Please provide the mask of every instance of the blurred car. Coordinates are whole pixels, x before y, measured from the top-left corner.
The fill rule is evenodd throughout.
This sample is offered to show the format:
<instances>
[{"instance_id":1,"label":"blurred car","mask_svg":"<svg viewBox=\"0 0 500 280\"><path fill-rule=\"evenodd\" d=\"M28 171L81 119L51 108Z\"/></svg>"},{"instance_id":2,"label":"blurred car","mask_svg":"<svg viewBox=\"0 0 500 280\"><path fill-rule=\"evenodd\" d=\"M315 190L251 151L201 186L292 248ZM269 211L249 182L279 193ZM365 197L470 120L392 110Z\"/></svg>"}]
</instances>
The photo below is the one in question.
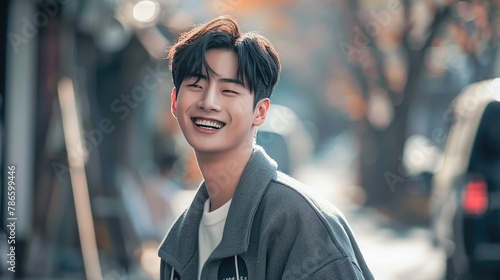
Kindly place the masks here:
<instances>
[{"instance_id":1,"label":"blurred car","mask_svg":"<svg viewBox=\"0 0 500 280\"><path fill-rule=\"evenodd\" d=\"M431 201L432 225L435 244L442 247L446 253L446 279L500 279L500 101L500 78L476 83L464 89L452 104L451 111L453 118L445 145L443 164L438 172L434 175Z\"/></svg>"}]
</instances>

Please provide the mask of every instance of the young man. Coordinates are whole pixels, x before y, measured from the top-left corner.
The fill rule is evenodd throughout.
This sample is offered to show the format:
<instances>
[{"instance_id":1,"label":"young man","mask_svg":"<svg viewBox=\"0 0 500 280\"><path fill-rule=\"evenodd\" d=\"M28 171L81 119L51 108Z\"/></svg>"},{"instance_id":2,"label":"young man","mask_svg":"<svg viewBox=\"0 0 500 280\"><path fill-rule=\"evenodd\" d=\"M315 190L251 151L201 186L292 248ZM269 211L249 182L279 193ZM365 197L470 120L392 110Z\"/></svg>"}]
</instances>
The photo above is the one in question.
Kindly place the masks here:
<instances>
[{"instance_id":1,"label":"young man","mask_svg":"<svg viewBox=\"0 0 500 280\"><path fill-rule=\"evenodd\" d=\"M170 51L169 56L174 85L172 92L172 112L189 144L193 147L204 180L191 205L178 219L168 233L159 250L161 261L161 279L250 279L254 280L275 279L373 279L347 223L339 211L326 202L307 194L307 187L278 171L276 163L258 146L254 144L256 129L265 121L270 105L269 98L278 80L281 66L276 51L267 39L254 33L242 34L236 22L228 17L219 17L184 34Z\"/></svg>"}]
</instances>

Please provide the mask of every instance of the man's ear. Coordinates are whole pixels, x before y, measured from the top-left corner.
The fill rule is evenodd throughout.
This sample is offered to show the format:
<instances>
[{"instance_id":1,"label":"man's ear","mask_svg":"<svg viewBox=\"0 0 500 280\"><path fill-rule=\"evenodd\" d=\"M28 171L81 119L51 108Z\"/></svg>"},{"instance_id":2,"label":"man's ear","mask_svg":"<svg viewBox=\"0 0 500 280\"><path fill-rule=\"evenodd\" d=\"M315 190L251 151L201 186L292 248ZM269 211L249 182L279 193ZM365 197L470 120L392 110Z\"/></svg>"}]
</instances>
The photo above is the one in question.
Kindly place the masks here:
<instances>
[{"instance_id":1,"label":"man's ear","mask_svg":"<svg viewBox=\"0 0 500 280\"><path fill-rule=\"evenodd\" d=\"M253 125L255 126L259 126L263 124L266 119L270 106L270 99L268 98L264 98L258 102L254 111L254 118Z\"/></svg>"},{"instance_id":2,"label":"man's ear","mask_svg":"<svg viewBox=\"0 0 500 280\"><path fill-rule=\"evenodd\" d=\"M175 87L172 89L171 96L171 112L173 116L177 118L177 91Z\"/></svg>"}]
</instances>

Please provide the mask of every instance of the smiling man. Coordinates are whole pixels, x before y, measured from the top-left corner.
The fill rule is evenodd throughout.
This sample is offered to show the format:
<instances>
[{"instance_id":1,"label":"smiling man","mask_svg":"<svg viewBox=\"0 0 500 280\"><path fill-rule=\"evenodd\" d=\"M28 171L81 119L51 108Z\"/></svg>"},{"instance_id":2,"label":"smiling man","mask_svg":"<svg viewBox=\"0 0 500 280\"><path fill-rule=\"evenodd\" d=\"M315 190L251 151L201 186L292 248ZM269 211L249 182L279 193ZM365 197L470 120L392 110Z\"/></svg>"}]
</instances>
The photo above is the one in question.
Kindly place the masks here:
<instances>
[{"instance_id":1,"label":"smiling man","mask_svg":"<svg viewBox=\"0 0 500 280\"><path fill-rule=\"evenodd\" d=\"M269 98L278 80L281 67L276 51L267 39L254 33L242 33L234 19L224 16L199 26L184 34L169 52L170 66L175 87L172 91L172 112L188 142L194 149L199 167L204 179L190 207L178 219L169 231L159 250L161 261L161 279L373 279L364 260L349 226L340 212L330 204L309 194L306 186L278 171L277 165L255 141L256 130L265 121L270 105Z\"/></svg>"}]
</instances>

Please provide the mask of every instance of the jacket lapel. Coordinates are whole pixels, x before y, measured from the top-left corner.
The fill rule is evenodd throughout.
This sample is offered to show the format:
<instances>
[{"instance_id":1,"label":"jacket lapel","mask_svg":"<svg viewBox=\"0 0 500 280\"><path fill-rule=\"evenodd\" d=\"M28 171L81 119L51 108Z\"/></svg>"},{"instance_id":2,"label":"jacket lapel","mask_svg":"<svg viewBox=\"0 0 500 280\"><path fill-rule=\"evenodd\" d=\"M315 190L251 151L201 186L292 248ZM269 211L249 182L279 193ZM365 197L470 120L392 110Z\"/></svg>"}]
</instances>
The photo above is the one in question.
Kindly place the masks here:
<instances>
[{"instance_id":1,"label":"jacket lapel","mask_svg":"<svg viewBox=\"0 0 500 280\"><path fill-rule=\"evenodd\" d=\"M197 279L198 263L198 236L199 224L201 220L203 212L203 206L208 197L208 193L205 184L203 183L196 194L191 205L176 221L168 233L159 250L159 256L183 275L187 273L192 275L186 279Z\"/></svg>"},{"instance_id":2,"label":"jacket lapel","mask_svg":"<svg viewBox=\"0 0 500 280\"><path fill-rule=\"evenodd\" d=\"M252 154L243 172L234 195L230 208L221 242L216 248L207 261L215 259L222 259L227 257L241 254L247 251L249 243L252 222L260 202L271 180L276 177L277 164L265 152L260 146L255 146ZM198 268L198 231L203 212L203 206L208 197L208 192L204 183L200 187L189 209L184 212L173 225L163 242L159 250L159 256L187 279L196 279Z\"/></svg>"},{"instance_id":3,"label":"jacket lapel","mask_svg":"<svg viewBox=\"0 0 500 280\"><path fill-rule=\"evenodd\" d=\"M219 245L212 254L209 259L221 259L227 257L241 254L247 251L250 238L251 229L254 217L263 195L272 179L276 177L277 163L270 158L260 146L255 146L252 155L243 172L234 195L226 222L222 239Z\"/></svg>"}]
</instances>

